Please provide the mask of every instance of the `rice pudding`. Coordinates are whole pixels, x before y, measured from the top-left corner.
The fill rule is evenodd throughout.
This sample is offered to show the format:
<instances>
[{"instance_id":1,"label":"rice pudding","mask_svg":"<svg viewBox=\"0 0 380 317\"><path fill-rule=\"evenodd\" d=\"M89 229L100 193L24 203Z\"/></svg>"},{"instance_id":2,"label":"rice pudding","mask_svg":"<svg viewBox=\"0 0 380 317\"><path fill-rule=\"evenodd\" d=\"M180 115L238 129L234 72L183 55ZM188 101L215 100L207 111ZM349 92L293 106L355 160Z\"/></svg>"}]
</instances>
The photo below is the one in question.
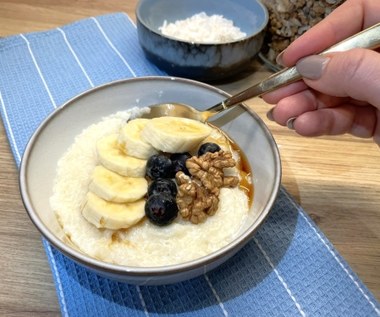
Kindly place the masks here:
<instances>
[{"instance_id":1,"label":"rice pudding","mask_svg":"<svg viewBox=\"0 0 380 317\"><path fill-rule=\"evenodd\" d=\"M215 142L225 151L231 153L237 166L224 168L224 177L236 177L240 180L238 186L232 187L222 187L218 192L218 206L214 213L198 223L194 223L182 215L182 211L168 224L164 226L154 224L144 215L126 228L109 228L95 225L85 217L83 211L88 203L89 189L93 188L94 173L99 167L99 140L116 134L120 135L128 119L138 116L142 109L131 109L130 111L120 112L103 119L99 122L88 127L78 135L71 146L58 162L56 178L50 203L65 234L66 238L80 250L85 253L100 260L121 265L144 267L151 267L177 264L196 259L211 253L230 243L237 235L245 220L248 215L251 201L252 187L251 176L244 166L242 154L226 136L215 127L211 127L209 134L199 142L199 145L209 142ZM131 194L135 201L126 205L136 204L136 209L140 210L148 198L139 192L131 192L126 199L131 199ZM156 149L146 149L134 155L147 157L161 151ZM194 156L197 149L193 149L189 152ZM140 180L139 187L144 186L144 180ZM118 224L119 218L112 222ZM135 171L142 173L136 166ZM144 162L144 158L135 158ZM134 177L144 179L144 177L136 176ZM145 177L149 183L149 178Z\"/></svg>"}]
</instances>

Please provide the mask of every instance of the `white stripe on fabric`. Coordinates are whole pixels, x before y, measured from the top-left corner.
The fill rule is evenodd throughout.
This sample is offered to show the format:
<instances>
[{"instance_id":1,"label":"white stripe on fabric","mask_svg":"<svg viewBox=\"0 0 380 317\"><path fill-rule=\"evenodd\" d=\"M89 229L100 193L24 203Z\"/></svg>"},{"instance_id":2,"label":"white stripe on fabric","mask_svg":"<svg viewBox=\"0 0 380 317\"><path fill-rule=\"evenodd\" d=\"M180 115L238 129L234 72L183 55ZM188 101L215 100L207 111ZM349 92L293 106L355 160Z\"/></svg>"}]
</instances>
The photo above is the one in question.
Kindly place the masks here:
<instances>
[{"instance_id":1,"label":"white stripe on fabric","mask_svg":"<svg viewBox=\"0 0 380 317\"><path fill-rule=\"evenodd\" d=\"M335 259L343 270L349 277L353 282L360 292L365 298L379 316L380 316L380 310L376 308L376 306L375 305L363 290L358 283L346 268L345 268L343 264L336 255L327 244L321 236L312 225L303 213L304 212L300 212L301 215L323 243L325 246Z\"/></svg>"},{"instance_id":2,"label":"white stripe on fabric","mask_svg":"<svg viewBox=\"0 0 380 317\"><path fill-rule=\"evenodd\" d=\"M129 15L124 12L123 13L125 16L136 29L137 27L136 25Z\"/></svg>"},{"instance_id":3,"label":"white stripe on fabric","mask_svg":"<svg viewBox=\"0 0 380 317\"><path fill-rule=\"evenodd\" d=\"M127 67L134 77L137 77L136 73L134 72L128 63L117 49L110 40L99 23L95 17L91 17L91 18L96 24L99 29L106 40L107 42L115 52L120 58Z\"/></svg>"},{"instance_id":4,"label":"white stripe on fabric","mask_svg":"<svg viewBox=\"0 0 380 317\"><path fill-rule=\"evenodd\" d=\"M137 26L131 18L124 12L123 13L127 19L132 25L136 30L137 28ZM157 65L152 64L151 66L159 73L163 72L156 66Z\"/></svg>"},{"instance_id":5,"label":"white stripe on fabric","mask_svg":"<svg viewBox=\"0 0 380 317\"><path fill-rule=\"evenodd\" d=\"M204 274L205 279L207 282L214 295L214 296L217 300L220 307L222 311L224 316L226 317L230 316L229 315L224 306L219 296L216 291L211 282L206 274Z\"/></svg>"},{"instance_id":6,"label":"white stripe on fabric","mask_svg":"<svg viewBox=\"0 0 380 317\"><path fill-rule=\"evenodd\" d=\"M294 207L298 210L300 214L307 223L313 230L321 241L343 270L349 277L353 282L360 292L368 302L373 308L376 313L380 316L380 311L360 286L359 284L354 278L343 264L330 247L307 218L304 214L304 212L300 207L295 204L293 200L288 194L285 190L284 193L289 199L292 203Z\"/></svg>"},{"instance_id":7,"label":"white stripe on fabric","mask_svg":"<svg viewBox=\"0 0 380 317\"><path fill-rule=\"evenodd\" d=\"M373 308L378 315L380 316L380 311L367 295L360 286L359 284L350 273L344 266L343 264L336 255L326 242L310 222L305 215L303 209L296 205L293 200L286 191L283 190L283 192L289 199L293 205L298 211L302 217L303 218L305 219L306 223L310 226L321 241L330 253L338 263L343 270L354 283L357 288L358 288L360 292L368 302Z\"/></svg>"},{"instance_id":8,"label":"white stripe on fabric","mask_svg":"<svg viewBox=\"0 0 380 317\"><path fill-rule=\"evenodd\" d=\"M62 29L58 27L57 30L60 31L63 37L65 42L75 59L77 63L81 69L83 73L87 79L92 88L94 85L92 81L89 77L83 66L80 61L72 47L67 38L65 33Z\"/></svg>"},{"instance_id":9,"label":"white stripe on fabric","mask_svg":"<svg viewBox=\"0 0 380 317\"><path fill-rule=\"evenodd\" d=\"M11 140L17 156L18 162L19 164L21 160L21 156L16 143L12 128L10 124L7 112L4 101L2 97L1 90L0 93L0 102L4 113L4 117L10 134Z\"/></svg>"},{"instance_id":10,"label":"white stripe on fabric","mask_svg":"<svg viewBox=\"0 0 380 317\"><path fill-rule=\"evenodd\" d=\"M64 295L62 285L59 274L58 275L58 270L53 253L52 252L51 247L48 242L45 242L46 247L50 256L51 261L53 269L53 273L57 282L58 288L59 293L62 305L62 309L63 315L64 317L68 317L69 315L67 309L67 304L66 304Z\"/></svg>"},{"instance_id":11,"label":"white stripe on fabric","mask_svg":"<svg viewBox=\"0 0 380 317\"><path fill-rule=\"evenodd\" d=\"M360 292L368 302L373 308L378 315L380 316L380 311L371 300L363 290L358 283L346 268L336 255L332 250L327 244L321 236L312 225L303 213L301 210L300 213L301 215L308 224L313 230L334 258L343 270L349 277L353 282Z\"/></svg>"},{"instance_id":12,"label":"white stripe on fabric","mask_svg":"<svg viewBox=\"0 0 380 317\"><path fill-rule=\"evenodd\" d=\"M141 303L143 307L145 315L148 317L149 317L149 315L146 305L145 301L142 295L140 287L137 284L136 287L140 300Z\"/></svg>"},{"instance_id":13,"label":"white stripe on fabric","mask_svg":"<svg viewBox=\"0 0 380 317\"><path fill-rule=\"evenodd\" d=\"M30 43L26 37L22 34L19 35L24 39L24 40L27 44L28 49L31 56L34 64L38 72L41 79L48 94L52 104L54 108L58 108L57 107L56 103L51 93L43 76L40 68L36 60L30 45Z\"/></svg>"},{"instance_id":14,"label":"white stripe on fabric","mask_svg":"<svg viewBox=\"0 0 380 317\"><path fill-rule=\"evenodd\" d=\"M260 250L264 256L266 260L269 264L284 287L291 298L295 304L295 305L302 316L304 317L306 316L305 312L304 312L294 296L291 291L287 284L278 271L275 267L271 260L256 238L254 237L253 239Z\"/></svg>"},{"instance_id":15,"label":"white stripe on fabric","mask_svg":"<svg viewBox=\"0 0 380 317\"><path fill-rule=\"evenodd\" d=\"M91 80L83 66L79 59L75 53L67 39L65 32L61 29L57 28L62 34L64 39L70 50L73 55L74 55L75 59L85 75L89 82L92 87L94 87L94 85ZM145 301L142 295L140 287L136 284L136 289L140 299L141 304L144 310L145 316L149 317L148 309L146 307ZM111 46L112 47L113 47L112 43L109 41L107 37L102 30L100 26L99 27L99 28L102 32L104 36ZM130 69L134 76L136 77L135 73ZM94 17L95 22L97 22L95 18ZM116 52L118 51L114 48ZM128 67L129 69L129 64Z\"/></svg>"}]
</instances>

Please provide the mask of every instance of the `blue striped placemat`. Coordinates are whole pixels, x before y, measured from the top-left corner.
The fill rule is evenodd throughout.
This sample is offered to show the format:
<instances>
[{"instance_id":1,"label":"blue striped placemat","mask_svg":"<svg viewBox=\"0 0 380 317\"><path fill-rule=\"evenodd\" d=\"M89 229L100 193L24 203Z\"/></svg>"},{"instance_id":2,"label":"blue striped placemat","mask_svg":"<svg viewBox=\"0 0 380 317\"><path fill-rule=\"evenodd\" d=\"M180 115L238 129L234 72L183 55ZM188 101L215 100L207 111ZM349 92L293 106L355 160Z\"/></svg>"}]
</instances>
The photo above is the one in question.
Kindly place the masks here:
<instances>
[{"instance_id":1,"label":"blue striped placemat","mask_svg":"<svg viewBox=\"0 0 380 317\"><path fill-rule=\"evenodd\" d=\"M294 201L282 187L278 198L268 219L255 236L238 254L217 269L200 277L188 281L166 286L135 286L110 280L99 276L79 266L43 241L52 271L63 316L279 316L380 316L380 305L309 217ZM164 75L160 70L146 61L139 46L135 26L125 13L116 13L90 18L45 32L22 34L0 39L0 105L1 115L15 160L19 167L23 151L29 138L44 118L62 103L85 90L114 80L149 75Z\"/></svg>"}]
</instances>

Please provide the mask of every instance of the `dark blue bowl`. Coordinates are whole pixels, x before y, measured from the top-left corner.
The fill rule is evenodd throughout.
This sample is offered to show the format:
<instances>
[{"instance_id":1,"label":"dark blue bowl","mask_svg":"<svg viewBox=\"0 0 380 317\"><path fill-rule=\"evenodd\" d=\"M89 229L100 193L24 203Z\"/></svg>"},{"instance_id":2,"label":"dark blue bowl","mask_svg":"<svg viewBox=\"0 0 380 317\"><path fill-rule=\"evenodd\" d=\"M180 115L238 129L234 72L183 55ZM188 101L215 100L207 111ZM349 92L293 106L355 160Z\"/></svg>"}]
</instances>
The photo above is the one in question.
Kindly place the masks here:
<instances>
[{"instance_id":1,"label":"dark blue bowl","mask_svg":"<svg viewBox=\"0 0 380 317\"><path fill-rule=\"evenodd\" d=\"M139 41L147 58L161 69L170 75L189 78L204 81L217 81L238 74L248 65L260 50L263 44L266 26L268 22L268 13L266 7L258 0L140 0L136 9L137 26ZM169 23L188 18L203 11L208 15L220 14L225 18L233 21L235 25L248 35L238 41L223 43L194 43L176 39L162 34L159 30L165 20Z\"/></svg>"}]
</instances>

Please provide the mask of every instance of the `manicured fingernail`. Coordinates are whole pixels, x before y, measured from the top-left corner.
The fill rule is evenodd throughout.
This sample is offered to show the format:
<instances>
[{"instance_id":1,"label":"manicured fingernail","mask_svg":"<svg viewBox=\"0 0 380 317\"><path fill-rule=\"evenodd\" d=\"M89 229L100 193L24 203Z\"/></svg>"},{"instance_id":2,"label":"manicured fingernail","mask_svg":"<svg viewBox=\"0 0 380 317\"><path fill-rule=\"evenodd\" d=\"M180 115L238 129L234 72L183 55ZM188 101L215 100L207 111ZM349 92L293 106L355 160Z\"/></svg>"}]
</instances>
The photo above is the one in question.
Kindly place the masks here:
<instances>
[{"instance_id":1,"label":"manicured fingernail","mask_svg":"<svg viewBox=\"0 0 380 317\"><path fill-rule=\"evenodd\" d=\"M283 51L279 53L276 58L276 63L281 66L285 66L283 62Z\"/></svg>"},{"instance_id":2,"label":"manicured fingernail","mask_svg":"<svg viewBox=\"0 0 380 317\"><path fill-rule=\"evenodd\" d=\"M269 110L266 114L268 120L273 121L274 121L273 112L273 108Z\"/></svg>"},{"instance_id":3,"label":"manicured fingernail","mask_svg":"<svg viewBox=\"0 0 380 317\"><path fill-rule=\"evenodd\" d=\"M295 130L294 125L294 123L297 117L292 117L288 119L286 123L286 125L289 129L294 130Z\"/></svg>"},{"instance_id":4,"label":"manicured fingernail","mask_svg":"<svg viewBox=\"0 0 380 317\"><path fill-rule=\"evenodd\" d=\"M296 67L297 71L305 78L314 80L318 79L322 76L324 69L328 63L330 59L330 58L318 55L313 55L304 58L297 62Z\"/></svg>"}]
</instances>

